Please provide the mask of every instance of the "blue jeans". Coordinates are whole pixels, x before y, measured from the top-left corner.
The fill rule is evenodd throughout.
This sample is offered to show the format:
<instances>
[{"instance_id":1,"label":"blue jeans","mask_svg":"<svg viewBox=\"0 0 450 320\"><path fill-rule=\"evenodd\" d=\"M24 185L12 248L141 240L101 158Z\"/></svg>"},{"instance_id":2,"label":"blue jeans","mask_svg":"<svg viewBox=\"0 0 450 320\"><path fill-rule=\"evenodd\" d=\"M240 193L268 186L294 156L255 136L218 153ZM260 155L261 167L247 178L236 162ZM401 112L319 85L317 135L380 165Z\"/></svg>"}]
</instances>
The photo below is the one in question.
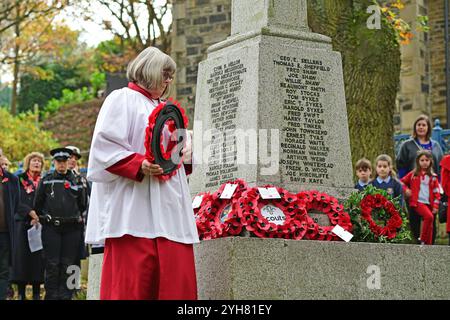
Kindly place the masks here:
<instances>
[{"instance_id":1,"label":"blue jeans","mask_svg":"<svg viewBox=\"0 0 450 320\"><path fill-rule=\"evenodd\" d=\"M6 300L7 295L7 291L9 284L9 257L10 253L9 242L9 233L0 233L0 300Z\"/></svg>"}]
</instances>

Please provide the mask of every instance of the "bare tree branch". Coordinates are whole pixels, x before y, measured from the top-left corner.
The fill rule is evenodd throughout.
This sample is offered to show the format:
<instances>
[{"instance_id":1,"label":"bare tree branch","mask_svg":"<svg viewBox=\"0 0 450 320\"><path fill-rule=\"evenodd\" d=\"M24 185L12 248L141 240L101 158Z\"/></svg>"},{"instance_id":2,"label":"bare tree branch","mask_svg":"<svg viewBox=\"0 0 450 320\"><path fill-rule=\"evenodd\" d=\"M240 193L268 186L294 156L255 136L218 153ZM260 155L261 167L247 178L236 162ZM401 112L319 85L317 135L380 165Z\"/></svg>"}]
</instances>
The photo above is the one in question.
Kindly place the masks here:
<instances>
[{"instance_id":1,"label":"bare tree branch","mask_svg":"<svg viewBox=\"0 0 450 320\"><path fill-rule=\"evenodd\" d=\"M144 42L142 38L137 20L138 16L135 15L134 7L134 3L132 1L130 4L130 11L128 11L128 13L131 19L133 24L136 31L136 38L142 48L144 46Z\"/></svg>"},{"instance_id":2,"label":"bare tree branch","mask_svg":"<svg viewBox=\"0 0 450 320\"><path fill-rule=\"evenodd\" d=\"M166 0L162 5L157 7L152 0L96 0L103 6L108 9L116 23L111 23L109 29L113 34L120 35L121 39L126 41L135 51L139 51L151 44L155 45L157 40L163 50L167 52L170 50L170 40L169 36L171 31L171 23L166 30L162 22L170 11L172 5L172 1ZM119 24L121 28L117 28Z\"/></svg>"}]
</instances>

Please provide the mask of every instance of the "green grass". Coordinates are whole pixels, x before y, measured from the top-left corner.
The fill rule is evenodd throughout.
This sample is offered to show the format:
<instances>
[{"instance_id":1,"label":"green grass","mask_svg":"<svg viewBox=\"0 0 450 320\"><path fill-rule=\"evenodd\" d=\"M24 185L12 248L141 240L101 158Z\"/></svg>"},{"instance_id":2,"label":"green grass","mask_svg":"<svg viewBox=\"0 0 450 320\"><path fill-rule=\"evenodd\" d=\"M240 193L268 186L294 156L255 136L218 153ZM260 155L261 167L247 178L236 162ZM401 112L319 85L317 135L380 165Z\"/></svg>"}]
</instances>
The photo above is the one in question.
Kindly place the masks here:
<instances>
[{"instance_id":1,"label":"green grass","mask_svg":"<svg viewBox=\"0 0 450 320\"><path fill-rule=\"evenodd\" d=\"M73 297L72 300L86 300L87 294L87 274L88 260L82 260L81 267L82 271L81 272L81 280L80 289L75 292ZM14 293L13 297L8 298L8 300L17 300L19 299L18 294L18 290L17 285L13 284L12 286L14 291ZM26 289L26 300L32 300L32 286L28 285ZM44 299L45 295L45 290L43 285L41 285L40 296L42 301Z\"/></svg>"}]
</instances>

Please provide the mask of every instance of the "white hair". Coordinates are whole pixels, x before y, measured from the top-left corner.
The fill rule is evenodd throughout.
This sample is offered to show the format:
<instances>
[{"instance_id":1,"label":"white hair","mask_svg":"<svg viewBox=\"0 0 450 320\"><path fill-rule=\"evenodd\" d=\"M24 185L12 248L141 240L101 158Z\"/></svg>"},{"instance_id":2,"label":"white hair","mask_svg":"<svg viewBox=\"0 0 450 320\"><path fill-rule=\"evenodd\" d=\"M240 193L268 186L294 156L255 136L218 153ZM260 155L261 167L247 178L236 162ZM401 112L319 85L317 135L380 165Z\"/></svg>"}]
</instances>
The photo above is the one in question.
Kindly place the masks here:
<instances>
[{"instance_id":1,"label":"white hair","mask_svg":"<svg viewBox=\"0 0 450 320\"><path fill-rule=\"evenodd\" d=\"M167 71L173 74L176 70L176 64L172 58L155 47L149 47L144 50L133 60L128 64L127 71L127 77L129 81L142 86L148 90L152 90L157 88L164 82L163 71ZM171 89L171 83L170 82L164 94L166 98Z\"/></svg>"}]
</instances>

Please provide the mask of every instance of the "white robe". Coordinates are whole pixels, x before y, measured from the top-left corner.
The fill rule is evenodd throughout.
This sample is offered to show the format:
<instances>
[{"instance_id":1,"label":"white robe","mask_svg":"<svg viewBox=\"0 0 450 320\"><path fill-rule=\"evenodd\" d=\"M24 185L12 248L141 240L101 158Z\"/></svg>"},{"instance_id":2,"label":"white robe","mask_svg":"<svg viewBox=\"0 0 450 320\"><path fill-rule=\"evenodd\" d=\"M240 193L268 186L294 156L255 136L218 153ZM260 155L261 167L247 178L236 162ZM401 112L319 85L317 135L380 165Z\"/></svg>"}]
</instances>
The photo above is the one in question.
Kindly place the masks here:
<instances>
[{"instance_id":1,"label":"white robe","mask_svg":"<svg viewBox=\"0 0 450 320\"><path fill-rule=\"evenodd\" d=\"M89 210L86 234L86 243L95 244L103 244L106 238L120 237L126 234L137 237L150 238L163 237L176 242L189 244L199 242L185 171L183 166L167 181L161 181L154 177L146 176L142 182L136 181L110 173L106 169L121 160L135 153L145 154L144 142L145 138L145 130L148 124L148 117L159 102L150 100L140 93L128 88L123 88L112 92L105 100L99 114L93 136L89 158L87 179L93 182Z\"/></svg>"}]
</instances>

